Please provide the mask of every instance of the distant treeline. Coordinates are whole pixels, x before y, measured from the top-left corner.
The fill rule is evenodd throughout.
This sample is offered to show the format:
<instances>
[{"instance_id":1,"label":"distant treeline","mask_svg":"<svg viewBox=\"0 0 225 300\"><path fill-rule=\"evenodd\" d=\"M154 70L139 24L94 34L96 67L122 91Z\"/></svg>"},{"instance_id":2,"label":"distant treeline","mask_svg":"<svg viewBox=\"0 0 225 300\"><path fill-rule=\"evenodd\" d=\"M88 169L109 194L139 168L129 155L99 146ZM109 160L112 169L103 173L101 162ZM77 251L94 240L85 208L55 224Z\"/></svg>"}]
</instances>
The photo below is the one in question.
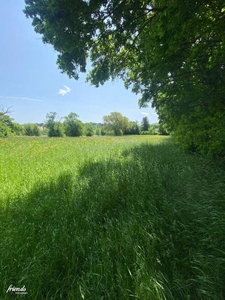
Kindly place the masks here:
<instances>
[{"instance_id":1,"label":"distant treeline","mask_svg":"<svg viewBox=\"0 0 225 300\"><path fill-rule=\"evenodd\" d=\"M143 117L141 124L136 121L131 121L120 113L118 112L113 112L109 115L103 117L103 123L90 122L86 123L82 122L77 114L73 112L62 118L59 117L56 112L51 112L46 115L46 119L44 123L34 123L18 124L6 113L0 112L0 137L19 136L38 136L45 135L51 137L59 137L68 136L72 137L81 136L106 135L134 135L145 134L154 135L156 134L167 135L168 133L162 124L150 124L148 117Z\"/></svg>"}]
</instances>

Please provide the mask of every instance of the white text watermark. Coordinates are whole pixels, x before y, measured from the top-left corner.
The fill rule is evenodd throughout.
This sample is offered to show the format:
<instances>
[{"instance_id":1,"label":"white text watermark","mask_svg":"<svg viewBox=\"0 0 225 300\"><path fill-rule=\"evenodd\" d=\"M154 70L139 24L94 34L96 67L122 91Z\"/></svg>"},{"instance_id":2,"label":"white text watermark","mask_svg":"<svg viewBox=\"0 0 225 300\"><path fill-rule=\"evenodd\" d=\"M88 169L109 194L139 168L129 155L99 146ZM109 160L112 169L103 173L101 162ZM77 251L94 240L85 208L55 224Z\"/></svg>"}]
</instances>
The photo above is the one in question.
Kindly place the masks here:
<instances>
[{"instance_id":1,"label":"white text watermark","mask_svg":"<svg viewBox=\"0 0 225 300\"><path fill-rule=\"evenodd\" d=\"M6 293L10 293L9 292L17 294L27 294L26 288L25 285L22 287L21 288L13 286L14 285L10 285L7 290Z\"/></svg>"}]
</instances>

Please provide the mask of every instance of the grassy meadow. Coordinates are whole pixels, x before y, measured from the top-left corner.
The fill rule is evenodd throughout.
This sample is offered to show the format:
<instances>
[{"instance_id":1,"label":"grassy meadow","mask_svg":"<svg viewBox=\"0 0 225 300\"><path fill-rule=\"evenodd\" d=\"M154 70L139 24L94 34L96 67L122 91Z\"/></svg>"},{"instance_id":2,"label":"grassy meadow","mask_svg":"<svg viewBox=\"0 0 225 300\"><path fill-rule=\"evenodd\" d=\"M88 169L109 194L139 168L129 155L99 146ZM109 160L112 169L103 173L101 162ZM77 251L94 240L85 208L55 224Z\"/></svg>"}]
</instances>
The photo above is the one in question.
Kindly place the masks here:
<instances>
[{"instance_id":1,"label":"grassy meadow","mask_svg":"<svg viewBox=\"0 0 225 300\"><path fill-rule=\"evenodd\" d=\"M151 136L125 136L123 137L59 138L35 138L23 137L0 139L0 299L62 300L121 300L130 299L153 300L225 300L225 172L210 161L196 156L184 154L174 145L169 137ZM25 286L27 294L23 295L7 290L10 285L21 288Z\"/></svg>"}]
</instances>

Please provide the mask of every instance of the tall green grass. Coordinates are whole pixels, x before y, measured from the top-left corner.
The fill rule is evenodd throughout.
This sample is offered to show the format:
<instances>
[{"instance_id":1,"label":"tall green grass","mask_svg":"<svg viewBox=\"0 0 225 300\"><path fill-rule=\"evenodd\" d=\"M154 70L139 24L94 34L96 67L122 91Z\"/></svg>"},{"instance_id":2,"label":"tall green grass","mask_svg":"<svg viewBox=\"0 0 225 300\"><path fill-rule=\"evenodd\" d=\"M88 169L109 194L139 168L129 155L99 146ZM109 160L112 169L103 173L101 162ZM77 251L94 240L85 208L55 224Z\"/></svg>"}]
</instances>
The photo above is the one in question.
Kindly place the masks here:
<instances>
[{"instance_id":1,"label":"tall green grass","mask_svg":"<svg viewBox=\"0 0 225 300\"><path fill-rule=\"evenodd\" d=\"M172 144L169 138L151 137L137 137L58 139L16 139L2 140L0 153L1 171L0 260L0 299L60 299L121 300L125 299L168 300L195 300L202 299L223 300L225 296L225 172L203 159L181 153L179 149ZM5 292L10 284L19 287L26 286L28 295L17 295Z\"/></svg>"}]
</instances>

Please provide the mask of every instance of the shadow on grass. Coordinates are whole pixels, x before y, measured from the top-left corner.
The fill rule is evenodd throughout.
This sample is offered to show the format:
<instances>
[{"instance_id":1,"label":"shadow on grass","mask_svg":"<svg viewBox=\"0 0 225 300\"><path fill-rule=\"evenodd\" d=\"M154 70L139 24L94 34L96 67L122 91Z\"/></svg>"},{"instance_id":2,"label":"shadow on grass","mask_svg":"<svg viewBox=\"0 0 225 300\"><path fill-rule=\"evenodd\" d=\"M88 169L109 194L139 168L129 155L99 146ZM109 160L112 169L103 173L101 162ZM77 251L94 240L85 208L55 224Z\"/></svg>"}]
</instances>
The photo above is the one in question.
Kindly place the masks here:
<instances>
[{"instance_id":1,"label":"shadow on grass","mask_svg":"<svg viewBox=\"0 0 225 300\"><path fill-rule=\"evenodd\" d=\"M145 144L125 151L120 156L101 161L89 161L81 167L76 178L68 172L45 185L41 184L35 187L32 192L25 197L14 202L1 214L1 275L1 299L9 299L22 296L5 292L10 284L19 287L26 286L29 299L134 299L194 299L224 299L225 295L223 284L225 279L224 262L225 241L224 237L225 227L224 213L225 209L223 192L225 185L219 178L219 174L211 174L210 169L206 170L204 164L197 164L196 158L181 153L170 142L158 145Z\"/></svg>"}]
</instances>

